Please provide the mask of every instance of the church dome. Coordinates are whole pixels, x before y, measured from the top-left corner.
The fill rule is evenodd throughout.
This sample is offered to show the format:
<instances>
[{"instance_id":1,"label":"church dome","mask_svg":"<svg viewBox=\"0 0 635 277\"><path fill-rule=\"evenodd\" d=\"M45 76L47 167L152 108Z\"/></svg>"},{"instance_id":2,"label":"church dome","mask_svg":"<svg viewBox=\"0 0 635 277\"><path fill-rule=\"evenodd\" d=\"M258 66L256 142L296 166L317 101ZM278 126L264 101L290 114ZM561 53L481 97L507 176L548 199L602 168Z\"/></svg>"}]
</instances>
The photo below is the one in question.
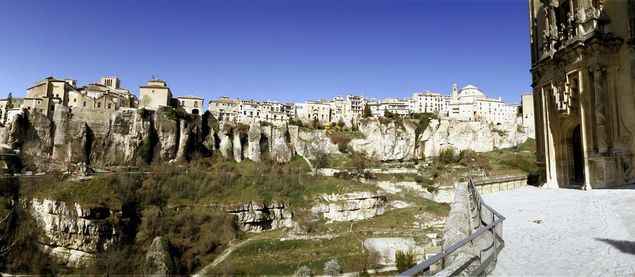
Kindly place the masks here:
<instances>
[{"instance_id":1,"label":"church dome","mask_svg":"<svg viewBox=\"0 0 635 277\"><path fill-rule=\"evenodd\" d=\"M458 95L460 97L458 98L464 97L468 97L481 98L485 97L484 93L477 87L476 87L472 85L468 85L461 89Z\"/></svg>"}]
</instances>

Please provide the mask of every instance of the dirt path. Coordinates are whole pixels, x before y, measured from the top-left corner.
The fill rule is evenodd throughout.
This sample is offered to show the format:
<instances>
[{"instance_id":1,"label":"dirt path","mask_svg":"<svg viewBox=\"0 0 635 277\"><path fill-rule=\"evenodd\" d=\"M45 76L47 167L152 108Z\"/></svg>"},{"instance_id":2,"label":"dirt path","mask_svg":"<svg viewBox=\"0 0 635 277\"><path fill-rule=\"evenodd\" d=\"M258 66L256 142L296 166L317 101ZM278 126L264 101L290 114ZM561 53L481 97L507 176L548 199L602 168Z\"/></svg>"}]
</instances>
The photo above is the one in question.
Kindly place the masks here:
<instances>
[{"instance_id":1,"label":"dirt path","mask_svg":"<svg viewBox=\"0 0 635 277\"><path fill-rule=\"evenodd\" d=\"M532 187L526 187L515 190L484 195L484 200L507 218L503 224L503 235L506 245L499 257L497 265L492 274L494 276L517 276L521 275L558 276L634 276L635 269L635 186L616 189L596 190L587 191L568 189L543 189Z\"/></svg>"},{"instance_id":2,"label":"dirt path","mask_svg":"<svg viewBox=\"0 0 635 277\"><path fill-rule=\"evenodd\" d=\"M208 271L223 261L235 250L245 244L251 241L256 240L259 238L253 237L233 245L228 248L224 251L223 250L222 254L209 264L207 265L198 272L193 275L193 277L199 277L203 275L206 275Z\"/></svg>"}]
</instances>

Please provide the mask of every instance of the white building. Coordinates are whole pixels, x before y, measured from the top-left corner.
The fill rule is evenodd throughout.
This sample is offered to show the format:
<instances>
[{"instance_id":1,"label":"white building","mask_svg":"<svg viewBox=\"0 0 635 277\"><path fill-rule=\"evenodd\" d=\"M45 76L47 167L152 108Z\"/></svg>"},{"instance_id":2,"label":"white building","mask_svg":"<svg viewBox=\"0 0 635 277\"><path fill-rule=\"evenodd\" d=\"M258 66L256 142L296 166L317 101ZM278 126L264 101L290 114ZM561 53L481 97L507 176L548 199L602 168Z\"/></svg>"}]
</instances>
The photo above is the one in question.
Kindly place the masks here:
<instances>
[{"instance_id":1,"label":"white building","mask_svg":"<svg viewBox=\"0 0 635 277\"><path fill-rule=\"evenodd\" d=\"M440 116L447 116L448 114L451 97L447 95L443 95L439 93L430 92L429 90L425 92L416 92L412 95L413 105L411 109L412 113L432 113L436 114Z\"/></svg>"},{"instance_id":2,"label":"white building","mask_svg":"<svg viewBox=\"0 0 635 277\"><path fill-rule=\"evenodd\" d=\"M448 117L454 119L470 121L482 121L494 124L498 124L512 120L515 120L518 114L518 105L512 104L508 105L503 102L500 97L496 99L486 97L484 93L478 88L472 85L469 85L459 90L457 85L454 85L449 107L449 112Z\"/></svg>"},{"instance_id":3,"label":"white building","mask_svg":"<svg viewBox=\"0 0 635 277\"><path fill-rule=\"evenodd\" d=\"M204 99L197 96L187 95L185 96L180 96L176 97L179 106L187 112L191 114L200 114L202 110L204 101Z\"/></svg>"},{"instance_id":4,"label":"white building","mask_svg":"<svg viewBox=\"0 0 635 277\"><path fill-rule=\"evenodd\" d=\"M377 108L373 114L375 116L383 116L385 111L389 111L389 112L403 116L407 115L411 113L411 105L412 107L411 99L387 98L376 104ZM373 110L371 107L371 113Z\"/></svg>"},{"instance_id":5,"label":"white building","mask_svg":"<svg viewBox=\"0 0 635 277\"><path fill-rule=\"evenodd\" d=\"M228 121L233 122L238 121L240 110L240 105L241 101L238 99L232 99L226 96L222 96L215 100L209 100L208 111L215 117L221 121Z\"/></svg>"}]
</instances>

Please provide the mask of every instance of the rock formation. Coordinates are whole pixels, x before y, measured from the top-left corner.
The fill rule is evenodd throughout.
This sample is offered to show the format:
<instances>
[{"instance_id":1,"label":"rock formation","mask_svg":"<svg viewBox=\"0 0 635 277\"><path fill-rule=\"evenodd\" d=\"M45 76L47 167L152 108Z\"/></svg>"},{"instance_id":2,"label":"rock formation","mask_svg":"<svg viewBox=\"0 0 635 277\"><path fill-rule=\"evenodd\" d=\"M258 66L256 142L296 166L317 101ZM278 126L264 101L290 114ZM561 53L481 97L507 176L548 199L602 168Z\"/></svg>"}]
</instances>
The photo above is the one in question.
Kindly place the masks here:
<instances>
[{"instance_id":1,"label":"rock formation","mask_svg":"<svg viewBox=\"0 0 635 277\"><path fill-rule=\"evenodd\" d=\"M282 163L290 161L295 154L312 161L321 155L341 155L336 144L332 143L325 130L311 130L295 126L281 127L256 124L249 126L239 123L220 123L208 113L200 116L181 114L170 108L162 108L157 111L123 109L118 111L87 109L74 109L57 105L51 118L24 110L4 127L0 127L0 143L8 145L27 158L26 164L33 170L49 171L54 170L62 171L71 170L79 163L94 165L139 165L151 163L185 162L197 157L217 154L225 158L239 162L246 159L258 162L267 159ZM503 126L494 126L481 122L467 122L440 120L432 120L426 130L417 137L412 122L407 121L400 125L375 119L365 119L358 126L364 138L353 139L349 144L351 149L373 159L381 161L400 160L413 160L437 155L444 147L459 150L470 149L479 152L514 146L525 141L527 136L518 125L510 123Z\"/></svg>"},{"instance_id":2,"label":"rock formation","mask_svg":"<svg viewBox=\"0 0 635 277\"><path fill-rule=\"evenodd\" d=\"M377 120L363 120L358 129L364 134L365 139L355 139L351 141L351 146L354 151L362 153L367 157L376 160L384 161L397 160L412 160L416 158L415 153L415 132L413 127L408 124L404 124L403 128L396 125L393 121L385 125Z\"/></svg>"},{"instance_id":3,"label":"rock formation","mask_svg":"<svg viewBox=\"0 0 635 277\"><path fill-rule=\"evenodd\" d=\"M478 152L485 152L497 149L512 147L517 145L526 141L528 137L528 133L520 132L517 124L512 123L508 123L501 125L493 125L483 122L447 121L449 120L431 120L427 129L424 131L419 140L419 147L418 152L420 156L426 157L437 156L441 150L448 148L452 148L459 151L464 150L472 150Z\"/></svg>"},{"instance_id":4,"label":"rock formation","mask_svg":"<svg viewBox=\"0 0 635 277\"><path fill-rule=\"evenodd\" d=\"M170 254L170 242L166 239L159 236L154 238L147 252L145 259L145 264L144 272L146 275L159 276L166 276L174 274L174 263L173 259Z\"/></svg>"},{"instance_id":5,"label":"rock formation","mask_svg":"<svg viewBox=\"0 0 635 277\"><path fill-rule=\"evenodd\" d=\"M388 205L387 200L385 196L370 192L352 192L341 195L339 194L324 194L320 196L316 204L311 208L311 212L321 215L329 222L344 221L355 221L367 219L384 213Z\"/></svg>"},{"instance_id":6,"label":"rock formation","mask_svg":"<svg viewBox=\"0 0 635 277\"><path fill-rule=\"evenodd\" d=\"M293 213L288 209L284 203L274 202L268 205L255 202L249 202L249 203L233 205L225 209L230 214L237 216L238 222L243 231L258 232L286 227L293 227Z\"/></svg>"},{"instance_id":7,"label":"rock formation","mask_svg":"<svg viewBox=\"0 0 635 277\"><path fill-rule=\"evenodd\" d=\"M119 234L107 219L113 212L106 208L84 208L78 204L70 205L64 202L46 199L32 199L30 203L30 210L38 225L43 232L40 243L55 257L63 263L70 267L78 267L86 265L92 262L96 254L108 248Z\"/></svg>"}]
</instances>

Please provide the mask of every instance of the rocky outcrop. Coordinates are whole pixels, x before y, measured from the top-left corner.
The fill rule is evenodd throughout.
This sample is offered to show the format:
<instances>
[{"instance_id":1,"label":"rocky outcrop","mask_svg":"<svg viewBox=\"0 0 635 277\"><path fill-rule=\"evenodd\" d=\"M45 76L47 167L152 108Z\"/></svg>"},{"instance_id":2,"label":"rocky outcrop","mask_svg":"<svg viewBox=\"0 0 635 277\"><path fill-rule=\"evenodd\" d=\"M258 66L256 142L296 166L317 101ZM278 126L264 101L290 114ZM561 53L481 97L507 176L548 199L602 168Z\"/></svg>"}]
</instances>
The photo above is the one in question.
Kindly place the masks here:
<instances>
[{"instance_id":1,"label":"rocky outcrop","mask_svg":"<svg viewBox=\"0 0 635 277\"><path fill-rule=\"evenodd\" d=\"M57 104L50 118L38 112L23 111L4 127L0 127L0 144L8 145L28 158L27 164L33 170L47 171L54 170L62 171L71 170L79 163L94 165L140 165L150 163L184 162L200 156L209 156L216 152L226 159L239 162L246 159L258 162L267 159L282 163L291 161L295 154L307 160L314 160L324 155L335 155L342 154L324 130L312 130L295 126L276 126L253 124L249 126L239 123L220 123L208 113L201 116L188 115L170 108L164 107L156 111L127 109L113 110L70 108ZM432 120L426 130L417 137L413 122L406 120L403 124L375 119L365 119L358 125L365 138L354 139L349 143L350 149L373 159L383 161L400 160L413 160L437 155L442 149L449 148L460 150L470 149L479 152L514 146L527 140L527 134L513 122L498 127L481 122L466 122L442 120Z\"/></svg>"},{"instance_id":2,"label":"rocky outcrop","mask_svg":"<svg viewBox=\"0 0 635 277\"><path fill-rule=\"evenodd\" d=\"M304 157L306 159L313 160L320 155L326 155L341 154L336 144L332 143L324 130L308 130L300 128L296 126L289 126L289 135L290 141L297 155Z\"/></svg>"},{"instance_id":3,"label":"rocky outcrop","mask_svg":"<svg viewBox=\"0 0 635 277\"><path fill-rule=\"evenodd\" d=\"M258 232L287 227L293 227L293 214L284 203L275 202L268 204L253 202L248 202L250 203L238 204L230 206L225 209L229 214L237 216L237 220L242 230L250 232Z\"/></svg>"},{"instance_id":4,"label":"rocky outcrop","mask_svg":"<svg viewBox=\"0 0 635 277\"><path fill-rule=\"evenodd\" d=\"M170 242L166 239L160 236L154 238L147 253L145 258L144 271L145 275L160 276L165 276L169 275L174 274L174 263L173 258L170 254Z\"/></svg>"},{"instance_id":5,"label":"rocky outcrop","mask_svg":"<svg viewBox=\"0 0 635 277\"><path fill-rule=\"evenodd\" d=\"M406 124L402 127L397 125L393 122L385 124L375 120L363 120L358 128L364 135L365 139L355 139L351 141L350 145L354 151L365 154L369 158L382 161L399 160L412 160L416 158L415 153L415 130L410 124Z\"/></svg>"},{"instance_id":6,"label":"rocky outcrop","mask_svg":"<svg viewBox=\"0 0 635 277\"><path fill-rule=\"evenodd\" d=\"M283 127L284 128L270 126L264 129L264 133L262 135L266 136L267 147L263 147L266 149L271 160L281 163L289 162L293 157L295 151L290 143L291 139L289 128Z\"/></svg>"},{"instance_id":7,"label":"rocky outcrop","mask_svg":"<svg viewBox=\"0 0 635 277\"><path fill-rule=\"evenodd\" d=\"M311 208L311 212L320 215L329 222L344 221L356 221L371 218L382 214L386 211L388 204L386 196L370 192L352 192L344 194L326 194L320 195L316 201L317 203Z\"/></svg>"},{"instance_id":8,"label":"rocky outcrop","mask_svg":"<svg viewBox=\"0 0 635 277\"><path fill-rule=\"evenodd\" d=\"M55 257L59 259L62 263L70 267L79 267L87 265L93 262L96 254L108 248L118 235L117 231L107 219L113 215L113 211L106 208L85 208L78 204L68 204L64 202L46 199L31 199L30 204L30 211L38 226L43 232L39 242Z\"/></svg>"},{"instance_id":9,"label":"rocky outcrop","mask_svg":"<svg viewBox=\"0 0 635 277\"><path fill-rule=\"evenodd\" d=\"M528 137L527 133L520 131L517 124L513 123L506 123L502 125L493 125L483 122L449 121L451 120L431 120L427 129L424 131L419 140L419 147L418 152L420 156L425 157L437 156L441 150L448 148L452 148L459 151L464 150L472 150L478 152L485 152L503 148L513 147L526 141Z\"/></svg>"},{"instance_id":10,"label":"rocky outcrop","mask_svg":"<svg viewBox=\"0 0 635 277\"><path fill-rule=\"evenodd\" d=\"M248 142L245 157L251 160L256 162L260 162L261 152L262 152L261 147L262 129L259 124L251 124L248 134Z\"/></svg>"}]
</instances>

